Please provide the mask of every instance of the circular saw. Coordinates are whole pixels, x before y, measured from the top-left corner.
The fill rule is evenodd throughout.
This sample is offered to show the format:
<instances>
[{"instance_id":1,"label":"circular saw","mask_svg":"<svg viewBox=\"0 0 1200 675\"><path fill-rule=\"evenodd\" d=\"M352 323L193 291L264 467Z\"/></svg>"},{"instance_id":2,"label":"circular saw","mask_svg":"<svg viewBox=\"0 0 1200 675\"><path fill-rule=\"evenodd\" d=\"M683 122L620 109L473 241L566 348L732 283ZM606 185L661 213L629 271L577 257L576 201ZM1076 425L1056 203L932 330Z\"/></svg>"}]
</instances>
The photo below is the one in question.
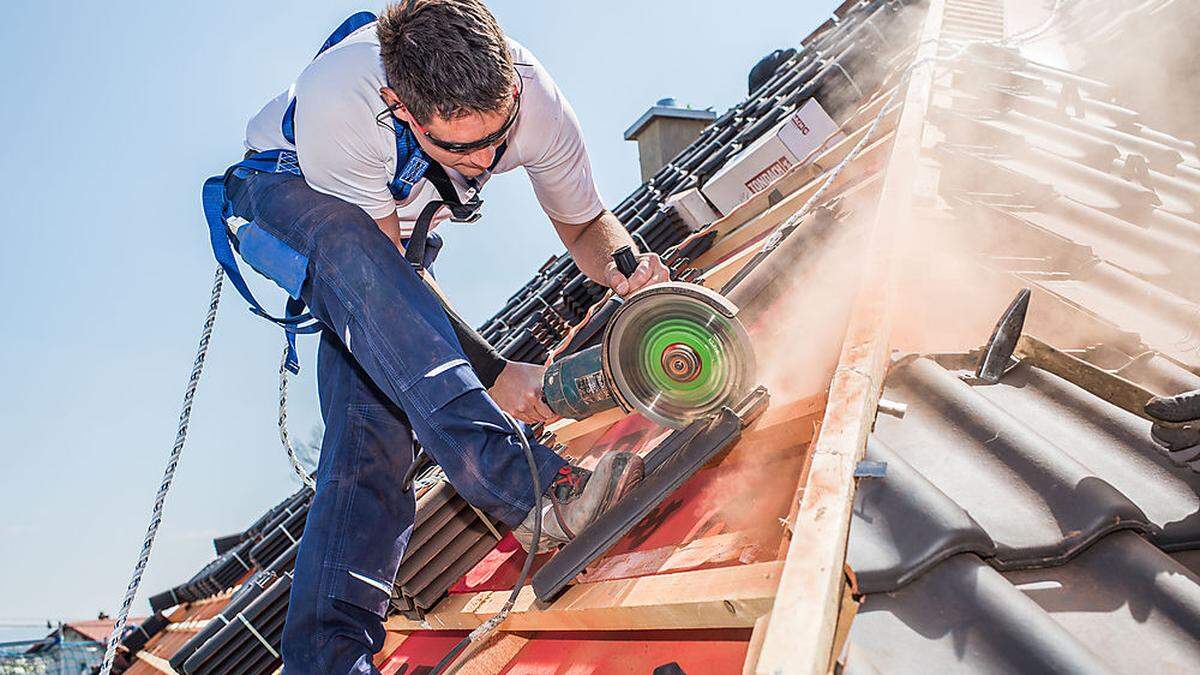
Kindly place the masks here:
<instances>
[{"instance_id":1,"label":"circular saw","mask_svg":"<svg viewBox=\"0 0 1200 675\"><path fill-rule=\"evenodd\" d=\"M737 307L716 292L693 283L667 282L638 291L615 312L606 327L600 344L560 359L549 366L544 379L543 393L550 408L563 417L581 419L616 406L628 412L636 412L663 426L680 429L695 420L715 414L724 405L734 406L755 384L755 356L747 332L737 318Z\"/></svg>"}]
</instances>

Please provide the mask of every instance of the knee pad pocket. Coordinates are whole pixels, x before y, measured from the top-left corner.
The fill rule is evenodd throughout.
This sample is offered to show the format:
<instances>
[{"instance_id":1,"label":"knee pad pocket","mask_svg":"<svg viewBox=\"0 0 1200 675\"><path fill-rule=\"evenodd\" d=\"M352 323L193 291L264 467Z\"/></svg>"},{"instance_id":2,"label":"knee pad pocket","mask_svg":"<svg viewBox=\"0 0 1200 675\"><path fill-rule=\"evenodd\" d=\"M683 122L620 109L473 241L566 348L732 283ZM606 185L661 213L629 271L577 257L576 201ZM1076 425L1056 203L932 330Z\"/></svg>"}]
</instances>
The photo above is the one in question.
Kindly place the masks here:
<instances>
[{"instance_id":1,"label":"knee pad pocket","mask_svg":"<svg viewBox=\"0 0 1200 675\"><path fill-rule=\"evenodd\" d=\"M429 416L435 413L457 398L472 391L485 389L472 368L465 359L459 358L433 367L406 387L406 392L419 413L423 416Z\"/></svg>"},{"instance_id":2,"label":"knee pad pocket","mask_svg":"<svg viewBox=\"0 0 1200 675\"><path fill-rule=\"evenodd\" d=\"M391 582L377 579L369 575L347 570L332 571L338 577L332 585L329 595L332 600L341 602L371 613L381 620L385 619L391 595Z\"/></svg>"}]
</instances>

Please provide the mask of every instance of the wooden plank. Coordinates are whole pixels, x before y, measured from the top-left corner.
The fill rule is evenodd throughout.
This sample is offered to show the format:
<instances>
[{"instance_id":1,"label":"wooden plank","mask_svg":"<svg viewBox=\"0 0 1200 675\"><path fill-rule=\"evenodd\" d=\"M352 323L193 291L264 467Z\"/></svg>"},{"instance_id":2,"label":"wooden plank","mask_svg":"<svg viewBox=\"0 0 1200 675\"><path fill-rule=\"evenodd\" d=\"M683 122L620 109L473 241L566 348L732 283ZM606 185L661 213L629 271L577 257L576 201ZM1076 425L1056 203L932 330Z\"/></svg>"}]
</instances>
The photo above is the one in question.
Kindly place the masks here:
<instances>
[{"instance_id":1,"label":"wooden plank","mask_svg":"<svg viewBox=\"0 0 1200 675\"><path fill-rule=\"evenodd\" d=\"M833 661L839 660L845 648L851 624L858 611L860 601L856 598L852 583L844 583L840 609L837 620L833 645L831 652L831 659L830 671L833 671Z\"/></svg>"},{"instance_id":2,"label":"wooden plank","mask_svg":"<svg viewBox=\"0 0 1200 675\"><path fill-rule=\"evenodd\" d=\"M743 664L742 675L754 675L755 670L765 637L766 631L769 624L770 614L766 614L758 619L755 623L748 646L747 653Z\"/></svg>"},{"instance_id":3,"label":"wooden plank","mask_svg":"<svg viewBox=\"0 0 1200 675\"><path fill-rule=\"evenodd\" d=\"M745 226L734 235L741 234L744 229L746 235L745 239L750 243L743 245L740 249L724 258L716 257L720 260L706 269L697 283L718 291L762 249L756 242L763 240L778 223L773 224L768 220L761 223L755 221ZM876 189L879 179L877 175L870 175L853 185L836 192L836 197L844 202L871 189ZM719 242L722 251L732 248L739 241L731 235L728 241L730 246L726 247L725 242ZM864 149L864 152L875 146L871 145Z\"/></svg>"},{"instance_id":4,"label":"wooden plank","mask_svg":"<svg viewBox=\"0 0 1200 675\"><path fill-rule=\"evenodd\" d=\"M581 420L566 419L558 420L546 428L554 434L558 443L566 443L577 438L605 428L624 418L628 413L618 408L612 408Z\"/></svg>"},{"instance_id":5,"label":"wooden plank","mask_svg":"<svg viewBox=\"0 0 1200 675\"><path fill-rule=\"evenodd\" d=\"M511 633L493 633L481 642L474 643L449 664L445 672L457 675L492 675L501 671L531 639L530 635ZM383 648L374 656L374 665L384 673L395 673L400 666L393 664L389 666L390 659L409 637L412 633L389 630L386 634Z\"/></svg>"},{"instance_id":6,"label":"wooden plank","mask_svg":"<svg viewBox=\"0 0 1200 675\"><path fill-rule=\"evenodd\" d=\"M760 247L748 246L706 270L697 282L713 290L719 290L746 264L759 252Z\"/></svg>"},{"instance_id":7,"label":"wooden plank","mask_svg":"<svg viewBox=\"0 0 1200 675\"><path fill-rule=\"evenodd\" d=\"M172 623L165 626L164 630L168 632L173 632L196 633L204 629L211 619L191 619L176 623Z\"/></svg>"},{"instance_id":8,"label":"wooden plank","mask_svg":"<svg viewBox=\"0 0 1200 675\"><path fill-rule=\"evenodd\" d=\"M176 673L170 665L169 661L146 651L142 650L137 653L137 658L158 672L168 675L176 675Z\"/></svg>"},{"instance_id":9,"label":"wooden plank","mask_svg":"<svg viewBox=\"0 0 1200 675\"><path fill-rule=\"evenodd\" d=\"M739 454L743 447L750 448L757 453L767 450L788 448L809 442L812 438L815 424L826 407L826 397L824 393L780 404L772 403L756 421L744 431L732 454Z\"/></svg>"},{"instance_id":10,"label":"wooden plank","mask_svg":"<svg viewBox=\"0 0 1200 675\"><path fill-rule=\"evenodd\" d=\"M752 531L736 531L695 539L682 545L674 545L645 550L637 550L603 557L591 565L579 578L580 583L593 583L602 581L676 572L708 565L723 563L752 562L756 559L773 557L774 551L764 552L758 542L768 539L766 535L778 533L778 527L769 525Z\"/></svg>"},{"instance_id":11,"label":"wooden plank","mask_svg":"<svg viewBox=\"0 0 1200 675\"><path fill-rule=\"evenodd\" d=\"M407 638L409 634L403 633L386 632L382 648L373 656L373 663L377 669L382 668L391 656L403 643Z\"/></svg>"},{"instance_id":12,"label":"wooden plank","mask_svg":"<svg viewBox=\"0 0 1200 675\"><path fill-rule=\"evenodd\" d=\"M500 631L581 630L637 630L752 627L758 618L770 610L783 565L779 560L747 565L572 585L551 605L539 608L531 586L522 588L511 614L499 627ZM452 595L444 600L419 623L398 616L388 620L386 628L393 631L473 629L498 612L510 591L490 591L472 594Z\"/></svg>"},{"instance_id":13,"label":"wooden plank","mask_svg":"<svg viewBox=\"0 0 1200 675\"><path fill-rule=\"evenodd\" d=\"M945 0L931 0L915 59L925 65L912 72L873 224L862 284L854 306L838 366L831 383L828 402L797 511L780 586L755 672L761 675L789 673L824 675L830 667L844 580L844 562L855 486L853 473L871 429L887 363L890 326L888 308L891 280L891 240L897 227L903 227L911 213L915 189L929 189L930 183L918 181L920 155L938 45Z\"/></svg>"}]
</instances>

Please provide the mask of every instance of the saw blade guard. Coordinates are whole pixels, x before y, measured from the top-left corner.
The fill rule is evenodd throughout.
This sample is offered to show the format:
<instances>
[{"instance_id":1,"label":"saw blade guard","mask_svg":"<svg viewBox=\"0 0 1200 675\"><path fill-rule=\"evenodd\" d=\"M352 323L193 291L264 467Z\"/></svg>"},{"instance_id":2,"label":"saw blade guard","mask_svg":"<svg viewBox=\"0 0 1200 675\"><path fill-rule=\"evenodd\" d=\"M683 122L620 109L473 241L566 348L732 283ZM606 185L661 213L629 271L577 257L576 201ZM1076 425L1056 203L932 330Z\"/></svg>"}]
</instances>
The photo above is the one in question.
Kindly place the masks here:
<instances>
[{"instance_id":1,"label":"saw blade guard","mask_svg":"<svg viewBox=\"0 0 1200 675\"><path fill-rule=\"evenodd\" d=\"M618 404L627 411L636 411L655 422L671 428L682 428L695 419L714 414L721 406L734 403L747 393L755 383L755 358L748 334L737 317L737 307L716 292L694 284L671 282L650 287L634 295L617 311L605 332L602 344L602 365Z\"/></svg>"}]
</instances>

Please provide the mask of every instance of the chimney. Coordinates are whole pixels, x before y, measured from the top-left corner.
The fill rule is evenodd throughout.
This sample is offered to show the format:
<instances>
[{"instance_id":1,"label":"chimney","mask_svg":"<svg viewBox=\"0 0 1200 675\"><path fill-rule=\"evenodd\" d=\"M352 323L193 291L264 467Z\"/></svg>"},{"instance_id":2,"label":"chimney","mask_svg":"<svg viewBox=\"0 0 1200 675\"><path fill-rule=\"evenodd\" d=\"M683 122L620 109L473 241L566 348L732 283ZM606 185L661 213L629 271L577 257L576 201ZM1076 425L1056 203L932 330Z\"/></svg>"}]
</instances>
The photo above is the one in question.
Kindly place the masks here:
<instances>
[{"instance_id":1,"label":"chimney","mask_svg":"<svg viewBox=\"0 0 1200 675\"><path fill-rule=\"evenodd\" d=\"M682 106L673 98L665 98L660 100L625 131L624 140L636 140L638 144L642 182L647 181L680 151L698 137L701 131L717 117L712 110L698 110Z\"/></svg>"}]
</instances>

